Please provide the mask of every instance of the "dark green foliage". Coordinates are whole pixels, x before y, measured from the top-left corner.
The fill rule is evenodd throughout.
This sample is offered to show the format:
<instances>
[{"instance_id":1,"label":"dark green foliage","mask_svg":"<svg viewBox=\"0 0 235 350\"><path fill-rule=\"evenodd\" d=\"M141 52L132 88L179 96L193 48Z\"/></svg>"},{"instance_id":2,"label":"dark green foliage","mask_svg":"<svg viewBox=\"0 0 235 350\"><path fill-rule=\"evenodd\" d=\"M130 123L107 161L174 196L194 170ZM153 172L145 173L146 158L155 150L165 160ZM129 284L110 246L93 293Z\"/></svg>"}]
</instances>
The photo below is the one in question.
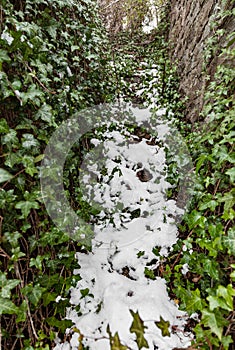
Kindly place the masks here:
<instances>
[{"instance_id":1,"label":"dark green foliage","mask_svg":"<svg viewBox=\"0 0 235 350\"><path fill-rule=\"evenodd\" d=\"M235 104L234 99L235 83L235 77L233 64L235 56L235 51L228 36L228 45L219 50L221 57L225 58L225 63L218 66L213 80L208 84L205 94L205 102L202 114L203 124L194 126L190 129L184 122L178 121L179 126L187 137L188 145L195 164L196 180L193 201L180 226L180 238L175 246L173 251L159 270L167 280L172 295L179 300L181 309L186 310L189 314L198 313L200 321L194 329L196 337L194 344L202 349L234 349L233 344L235 340L234 327L234 274L235 232L234 228L235 218L234 206L235 202L235 175L234 171L235 153L234 149L235 139ZM205 53L205 61L215 48L209 39L207 49ZM182 270L186 263L188 272L183 275ZM231 11L225 15L231 15Z\"/></svg>"},{"instance_id":2,"label":"dark green foliage","mask_svg":"<svg viewBox=\"0 0 235 350\"><path fill-rule=\"evenodd\" d=\"M0 307L3 349L48 350L52 348L56 333L63 339L65 329L71 326L70 322L64 319L71 285L75 287L81 276L72 274L78 266L73 253L82 249L66 235L55 227L45 211L39 185L40 162L43 158L43 151L51 135L60 122L82 108L112 99L114 93L133 100L135 93L135 83L145 89L138 102L148 101L148 93L155 87L159 100L159 104L164 105L178 117L183 110L177 90L177 77L167 55L167 24L164 20L158 29L148 36L137 32L131 39L129 33L119 33L112 42L112 55L109 55L109 46L95 8L96 1L88 0L74 2L67 0L26 0L16 1L2 0L0 7L1 20L0 29L0 132L1 136L0 179L0 224L1 242ZM180 301L180 307L190 314L197 312L200 320L195 329L195 347L202 349L233 349L231 344L235 341L233 304L235 275L234 270L235 237L234 224L235 215L234 164L235 160L234 147L235 139L234 70L228 65L220 65L213 80L207 87L203 116L206 125L192 128L179 118L178 125L187 137L197 176L193 202L180 227L180 237L169 257L161 260L158 271L145 267L145 277L155 280L156 275L166 278L171 296ZM94 208L84 201L77 180L77 172L81 159L75 159L72 149L68 158L65 173L65 186L69 193L69 198L82 218L87 221L98 213L99 208ZM149 68L156 64L160 73L160 80L150 87L151 76L143 81L136 81L135 71L141 70L140 61L147 56ZM133 321L130 331L136 334L136 340L139 348L148 346L144 336L145 326L138 313L131 311ZM168 196L177 196L177 174L174 161L169 154L169 180L176 187ZM221 53L233 61L235 56L234 47L234 36L230 36ZM108 328L111 349L126 349L117 333L112 335ZM165 336L169 335L169 323L161 318L156 324ZM205 52L205 63L216 50L213 39ZM80 335L79 349L83 349L80 330L72 329ZM82 298L89 294L89 289L80 290ZM181 270L186 263L189 271L184 276ZM87 150L79 145L81 158ZM159 255L159 248L154 248L154 254ZM132 211L133 218L138 216L138 212ZM75 194L69 191L75 187ZM139 252L138 258L145 253ZM79 305L76 310L79 314Z\"/></svg>"},{"instance_id":3,"label":"dark green foliage","mask_svg":"<svg viewBox=\"0 0 235 350\"><path fill-rule=\"evenodd\" d=\"M75 286L80 277L72 275L74 268L79 268L73 254L81 248L62 232L55 228L44 208L39 182L40 163L43 158L43 151L52 133L60 122L82 108L109 100L113 90L106 64L108 58L107 40L97 13L96 1L42 0L38 1L26 0L15 1L3 0L0 6L1 19L0 28L0 126L1 140L0 177L1 189L0 193L1 225L1 303L2 349L51 349L56 332L63 337L65 329L70 326L70 322L64 319L71 286ZM57 295L61 298L56 301Z\"/></svg>"}]
</instances>

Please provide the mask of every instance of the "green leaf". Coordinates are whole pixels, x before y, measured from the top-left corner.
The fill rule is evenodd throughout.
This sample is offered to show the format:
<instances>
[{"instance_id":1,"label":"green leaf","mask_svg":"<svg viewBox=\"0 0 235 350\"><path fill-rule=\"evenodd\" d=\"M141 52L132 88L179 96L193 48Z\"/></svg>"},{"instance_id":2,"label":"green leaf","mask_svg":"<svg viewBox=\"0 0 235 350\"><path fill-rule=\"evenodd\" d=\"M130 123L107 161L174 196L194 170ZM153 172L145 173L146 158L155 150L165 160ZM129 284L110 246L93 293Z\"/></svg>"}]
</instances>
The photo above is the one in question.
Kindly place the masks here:
<instances>
[{"instance_id":1,"label":"green leaf","mask_svg":"<svg viewBox=\"0 0 235 350\"><path fill-rule=\"evenodd\" d=\"M54 292L46 292L48 293L43 293L43 305L46 306L51 302L55 302L56 299L58 295L58 293Z\"/></svg>"},{"instance_id":2,"label":"green leaf","mask_svg":"<svg viewBox=\"0 0 235 350\"><path fill-rule=\"evenodd\" d=\"M231 182L234 183L235 181L235 167L234 167L230 169L225 172L225 174L229 175L230 177Z\"/></svg>"},{"instance_id":3,"label":"green leaf","mask_svg":"<svg viewBox=\"0 0 235 350\"><path fill-rule=\"evenodd\" d=\"M1 168L0 169L0 183L2 183L8 181L14 177L7 171Z\"/></svg>"},{"instance_id":4,"label":"green leaf","mask_svg":"<svg viewBox=\"0 0 235 350\"><path fill-rule=\"evenodd\" d=\"M213 200L209 200L203 203L199 206L199 210L203 211L204 210L208 209L208 208L212 211L216 210L214 209L220 204L217 201L212 199Z\"/></svg>"},{"instance_id":5,"label":"green leaf","mask_svg":"<svg viewBox=\"0 0 235 350\"><path fill-rule=\"evenodd\" d=\"M194 291L190 291L189 294L188 298L185 301L186 306L187 310L191 312L195 312L199 310L202 310L203 306L202 299L201 300L200 290L198 288Z\"/></svg>"},{"instance_id":6,"label":"green leaf","mask_svg":"<svg viewBox=\"0 0 235 350\"><path fill-rule=\"evenodd\" d=\"M29 214L31 209L38 209L39 207L39 206L38 202L34 201L21 201L17 203L16 203L15 207L16 209L20 209L22 213L22 216L25 218L27 218Z\"/></svg>"},{"instance_id":7,"label":"green leaf","mask_svg":"<svg viewBox=\"0 0 235 350\"><path fill-rule=\"evenodd\" d=\"M0 315L3 314L17 314L19 309L13 302L6 298L4 298L0 297Z\"/></svg>"},{"instance_id":8,"label":"green leaf","mask_svg":"<svg viewBox=\"0 0 235 350\"><path fill-rule=\"evenodd\" d=\"M43 292L47 289L42 287L38 284L34 286L31 284L28 285L21 289L22 294L28 297L29 301L34 305L37 305L41 298L43 293Z\"/></svg>"},{"instance_id":9,"label":"green leaf","mask_svg":"<svg viewBox=\"0 0 235 350\"><path fill-rule=\"evenodd\" d=\"M223 328L226 323L227 323L225 319L217 312L210 312L205 309L203 310L202 311L202 321L205 326L210 328L211 332L213 333L221 340L223 332Z\"/></svg>"},{"instance_id":10,"label":"green leaf","mask_svg":"<svg viewBox=\"0 0 235 350\"><path fill-rule=\"evenodd\" d=\"M207 154L203 154L197 159L196 168L196 174L198 174L198 172L201 167L205 162L207 159L208 155Z\"/></svg>"},{"instance_id":11,"label":"green leaf","mask_svg":"<svg viewBox=\"0 0 235 350\"><path fill-rule=\"evenodd\" d=\"M10 298L11 296L11 290L17 286L20 282L19 280L15 279L7 279L5 274L4 273L0 273L0 288L2 289L1 292L1 297L4 298Z\"/></svg>"},{"instance_id":12,"label":"green leaf","mask_svg":"<svg viewBox=\"0 0 235 350\"><path fill-rule=\"evenodd\" d=\"M45 103L39 108L39 109L35 115L36 119L38 119L42 120L46 122L51 126L55 125L54 124L53 111L51 106Z\"/></svg>"},{"instance_id":13,"label":"green leaf","mask_svg":"<svg viewBox=\"0 0 235 350\"><path fill-rule=\"evenodd\" d=\"M80 50L80 46L74 45L71 46L71 51L74 52L76 50Z\"/></svg>"},{"instance_id":14,"label":"green leaf","mask_svg":"<svg viewBox=\"0 0 235 350\"><path fill-rule=\"evenodd\" d=\"M169 321L165 321L160 315L160 321L157 322L156 320L155 325L161 330L162 334L163 337L167 336L170 337L170 333L169 329L170 323Z\"/></svg>"},{"instance_id":15,"label":"green leaf","mask_svg":"<svg viewBox=\"0 0 235 350\"><path fill-rule=\"evenodd\" d=\"M112 336L109 325L107 327L107 333L109 334L110 344L111 350L127 350L129 349L125 346L121 344L119 336L117 332Z\"/></svg>"},{"instance_id":16,"label":"green leaf","mask_svg":"<svg viewBox=\"0 0 235 350\"><path fill-rule=\"evenodd\" d=\"M235 228L231 227L228 231L226 236L223 236L223 242L228 251L229 254L234 255L235 255Z\"/></svg>"},{"instance_id":17,"label":"green leaf","mask_svg":"<svg viewBox=\"0 0 235 350\"><path fill-rule=\"evenodd\" d=\"M37 99L36 99L37 97L40 98L43 96L43 92L37 88L38 87L34 84L32 84L27 91L28 92L21 92L20 95L21 98L23 103L25 104L26 103L29 101L31 101L38 105Z\"/></svg>"},{"instance_id":18,"label":"green leaf","mask_svg":"<svg viewBox=\"0 0 235 350\"><path fill-rule=\"evenodd\" d=\"M80 292L82 296L81 298L83 298L89 294L89 288L84 288L86 289L80 289Z\"/></svg>"},{"instance_id":19,"label":"green leaf","mask_svg":"<svg viewBox=\"0 0 235 350\"><path fill-rule=\"evenodd\" d=\"M43 158L44 160L45 155L43 154L41 154L37 156L34 158L34 163L40 162Z\"/></svg>"},{"instance_id":20,"label":"green leaf","mask_svg":"<svg viewBox=\"0 0 235 350\"><path fill-rule=\"evenodd\" d=\"M71 320L65 320L67 319L59 320L54 316L46 318L46 321L49 325L53 327L57 327L62 333L66 333L65 332L67 328L71 328L73 324Z\"/></svg>"},{"instance_id":21,"label":"green leaf","mask_svg":"<svg viewBox=\"0 0 235 350\"><path fill-rule=\"evenodd\" d=\"M29 266L31 267L35 266L37 269L42 270L42 266L43 256L38 255L36 258L32 258L31 257Z\"/></svg>"},{"instance_id":22,"label":"green leaf","mask_svg":"<svg viewBox=\"0 0 235 350\"><path fill-rule=\"evenodd\" d=\"M148 344L145 338L144 337L144 330L146 327L140 317L138 311L136 313L132 310L130 310L130 312L133 318L133 320L132 324L130 328L130 332L136 334L136 341L140 350L142 348L144 347L149 348Z\"/></svg>"},{"instance_id":23,"label":"green leaf","mask_svg":"<svg viewBox=\"0 0 235 350\"><path fill-rule=\"evenodd\" d=\"M7 51L2 49L0 49L0 62L5 62L3 61L8 62L12 61L11 60L11 59L8 55Z\"/></svg>"},{"instance_id":24,"label":"green leaf","mask_svg":"<svg viewBox=\"0 0 235 350\"><path fill-rule=\"evenodd\" d=\"M235 43L235 37L233 38L228 42L227 47L227 48L231 46Z\"/></svg>"},{"instance_id":25,"label":"green leaf","mask_svg":"<svg viewBox=\"0 0 235 350\"><path fill-rule=\"evenodd\" d=\"M156 278L156 277L153 270L151 270L146 267L145 266L145 271L144 272L146 277L151 278L149 279L155 280Z\"/></svg>"},{"instance_id":26,"label":"green leaf","mask_svg":"<svg viewBox=\"0 0 235 350\"><path fill-rule=\"evenodd\" d=\"M232 275L230 275L232 280L235 281L235 264L231 264L231 267L233 270L231 274Z\"/></svg>"},{"instance_id":27,"label":"green leaf","mask_svg":"<svg viewBox=\"0 0 235 350\"><path fill-rule=\"evenodd\" d=\"M23 134L23 138L22 145L24 148L29 149L33 147L37 147L39 144L39 143L34 137L34 135L30 134Z\"/></svg>"},{"instance_id":28,"label":"green leaf","mask_svg":"<svg viewBox=\"0 0 235 350\"><path fill-rule=\"evenodd\" d=\"M196 226L200 226L198 227L204 228L205 226L206 219L202 214L202 213L196 210L193 210L188 216L187 221L188 219L188 224L190 229L194 228Z\"/></svg>"},{"instance_id":29,"label":"green leaf","mask_svg":"<svg viewBox=\"0 0 235 350\"><path fill-rule=\"evenodd\" d=\"M233 209L233 207L235 204L235 190L234 188L229 191L231 192L226 192L223 197L218 200L223 203L224 201L224 211L223 215L225 215L230 212L228 211L231 209Z\"/></svg>"},{"instance_id":30,"label":"green leaf","mask_svg":"<svg viewBox=\"0 0 235 350\"><path fill-rule=\"evenodd\" d=\"M22 322L24 322L26 320L27 314L27 304L26 300L23 300L22 304L19 307L18 314L16 320L17 323Z\"/></svg>"},{"instance_id":31,"label":"green leaf","mask_svg":"<svg viewBox=\"0 0 235 350\"><path fill-rule=\"evenodd\" d=\"M0 119L0 133L8 133L9 131L9 127L7 123L6 119L2 119L4 118Z\"/></svg>"}]
</instances>

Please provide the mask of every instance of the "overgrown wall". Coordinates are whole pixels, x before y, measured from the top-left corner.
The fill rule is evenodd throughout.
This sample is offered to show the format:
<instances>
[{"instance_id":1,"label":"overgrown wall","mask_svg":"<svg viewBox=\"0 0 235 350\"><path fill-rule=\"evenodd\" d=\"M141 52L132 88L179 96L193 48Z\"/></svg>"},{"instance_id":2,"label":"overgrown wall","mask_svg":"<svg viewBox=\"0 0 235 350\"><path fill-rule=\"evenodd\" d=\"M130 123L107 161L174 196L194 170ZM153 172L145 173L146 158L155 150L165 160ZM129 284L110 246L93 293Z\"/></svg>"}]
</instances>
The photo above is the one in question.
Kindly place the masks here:
<instances>
[{"instance_id":1,"label":"overgrown wall","mask_svg":"<svg viewBox=\"0 0 235 350\"><path fill-rule=\"evenodd\" d=\"M203 98L205 89L210 80L212 80L217 66L226 60L225 57L219 57L222 48L227 46L227 35L235 30L235 17L230 14L221 17L222 11L230 10L235 7L235 0L226 1L220 0L171 0L170 25L169 39L172 44L170 50L170 54L172 62L177 62L179 77L180 75L180 92L183 97L188 96L188 100L186 104L186 117L193 122L198 119L203 106ZM208 39L211 43L211 52L208 52ZM219 36L215 31L221 30ZM210 77L206 79L206 74ZM235 63L229 62L230 65Z\"/></svg>"}]
</instances>

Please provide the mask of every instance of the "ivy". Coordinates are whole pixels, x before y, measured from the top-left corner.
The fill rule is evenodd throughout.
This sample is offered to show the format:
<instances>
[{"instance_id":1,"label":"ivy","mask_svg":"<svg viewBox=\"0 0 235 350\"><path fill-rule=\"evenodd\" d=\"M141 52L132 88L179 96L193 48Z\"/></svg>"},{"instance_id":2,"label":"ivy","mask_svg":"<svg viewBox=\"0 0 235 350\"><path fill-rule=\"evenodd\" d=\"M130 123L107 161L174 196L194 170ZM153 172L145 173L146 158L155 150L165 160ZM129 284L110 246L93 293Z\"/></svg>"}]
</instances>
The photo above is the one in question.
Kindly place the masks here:
<instances>
[{"instance_id":1,"label":"ivy","mask_svg":"<svg viewBox=\"0 0 235 350\"><path fill-rule=\"evenodd\" d=\"M165 264L163 274L173 295L180 301L180 308L191 314L197 313L199 320L194 330L195 335L194 346L203 349L230 349L234 341L234 334L232 330L234 323L233 317L234 299L234 254L235 250L234 213L235 196L234 189L234 161L235 157L234 146L234 123L235 107L233 95L234 91L234 70L231 64L235 56L235 52L230 43L230 36L223 31L216 29L222 19L232 15L231 10L216 14L215 29L213 37L209 38L205 52L205 75L207 62L217 53L224 59L224 63L218 66L213 79L207 86L204 98L204 108L202 113L203 125L194 125L191 129L183 122L178 121L178 125L186 136L191 153L194 160L196 174L194 196L189 209L185 215L180 227L180 239L174 247ZM227 39L227 45L221 48L216 45L221 34ZM182 268L187 263L187 274L182 274Z\"/></svg>"},{"instance_id":2,"label":"ivy","mask_svg":"<svg viewBox=\"0 0 235 350\"><path fill-rule=\"evenodd\" d=\"M235 273L233 256L235 252L234 210L235 198L234 144L235 139L234 70L229 64L235 58L234 34L228 36L225 45L217 50L217 42L221 36L226 37L226 33L219 27L223 20L234 14L234 10L224 10L216 14L213 36L207 42L204 68L217 53L228 62L218 66L214 78L206 87L204 109L202 114L205 124L191 127L182 119L182 106L177 89L178 79L175 68L170 63L166 38L169 23L164 19L152 36L148 37L142 33L121 32L116 35L110 47L94 1L48 0L33 1L29 0L3 0L0 9L3 21L0 26L0 85L1 113L0 126L1 142L0 175L1 242L0 307L3 348L32 350L36 349L47 350L53 346L56 335L63 337L65 330L72 325L65 317L70 287L76 285L81 276L72 274L73 268L77 267L73 253L83 248L54 226L44 208L39 186L40 163L43 158L43 151L51 135L60 122L79 110L92 105L112 100L114 95L128 99L136 98L136 70L141 70L141 58L148 56L149 75L137 83L142 91L136 101L151 103L149 96L154 91L159 103L167 108L170 118L172 111L179 117L178 124L186 138L194 161L196 174L194 198L179 228L181 236L167 259L160 262L161 277L165 277L171 294L179 303L180 307L190 315L197 313L199 321L193 330L195 335L194 346L205 350L215 348L228 350L234 341L234 319L233 315ZM144 335L146 327L138 312L130 310L133 320L129 331L134 334L139 349L149 347ZM82 199L79 188L75 194L78 206L77 212L88 221L91 215L96 215L100 208L92 208ZM75 164L72 149L65 170L70 180L65 186L67 190L76 182L76 170L79 166L80 159ZM169 180L174 188L168 196L177 195L178 177L174 157L168 153ZM108 327L107 331L111 349L129 349L122 342L117 333L113 335ZM161 317L156 324L164 336L169 336L169 322ZM155 280L157 271L145 268L145 277ZM153 65L157 65L159 77L153 82L150 72ZM136 26L130 13L128 30ZM80 291L82 298L89 294L89 290L85 289ZM184 275L181 270L186 263L189 271ZM143 13L138 13L138 23L142 20ZM79 349L83 349L80 331ZM80 146L81 155L87 151ZM139 252L138 257L144 254Z\"/></svg>"},{"instance_id":3,"label":"ivy","mask_svg":"<svg viewBox=\"0 0 235 350\"><path fill-rule=\"evenodd\" d=\"M1 102L0 111L1 115L0 124L1 147L0 170L1 249L0 302L2 344L3 348L19 349L52 349L57 334L63 335L70 322L64 319L68 301L69 289L79 281L80 276L73 276L72 272L77 264L74 257L74 252L82 248L65 234L56 229L48 216L44 207L39 184L40 163L44 156L43 152L52 133L62 121L82 108L107 101L112 98L114 90L108 64L110 60L107 37L98 15L98 10L94 1L46 0L34 1L30 0L10 1L2 0L0 7L1 16L0 33L0 96Z\"/></svg>"},{"instance_id":4,"label":"ivy","mask_svg":"<svg viewBox=\"0 0 235 350\"><path fill-rule=\"evenodd\" d=\"M135 333L136 337L136 341L138 345L138 348L141 349L144 347L147 348L149 348L148 344L145 338L144 337L144 330L146 327L143 322L139 315L138 311L136 312L135 312L131 310L130 311L131 314L133 318L132 326L131 324L130 331L131 333Z\"/></svg>"}]
</instances>

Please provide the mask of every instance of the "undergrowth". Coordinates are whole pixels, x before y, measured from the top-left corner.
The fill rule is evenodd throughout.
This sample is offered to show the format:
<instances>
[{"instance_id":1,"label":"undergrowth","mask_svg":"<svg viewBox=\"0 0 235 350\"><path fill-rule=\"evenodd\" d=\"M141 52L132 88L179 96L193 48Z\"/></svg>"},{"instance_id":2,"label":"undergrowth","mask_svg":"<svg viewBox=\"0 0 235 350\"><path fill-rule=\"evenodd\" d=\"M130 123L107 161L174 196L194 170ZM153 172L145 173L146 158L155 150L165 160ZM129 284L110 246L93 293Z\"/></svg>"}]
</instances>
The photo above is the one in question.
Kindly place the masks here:
<instances>
[{"instance_id":1,"label":"undergrowth","mask_svg":"<svg viewBox=\"0 0 235 350\"><path fill-rule=\"evenodd\" d=\"M159 267L158 273L166 279L172 297L177 299L181 309L187 311L192 318L193 331L195 335L192 348L199 349L234 349L235 337L234 289L235 275L235 262L234 258L235 250L235 208L235 153L234 149L235 139L235 122L234 118L235 112L234 92L235 88L235 76L233 64L235 56L234 39L234 33L227 35L224 46L217 49L215 45L221 34L221 29L216 30L219 26L220 20L228 16L234 15L234 10L219 13L214 24L215 33L213 37L208 40L205 52L205 75L206 73L207 61L212 59L211 55L219 54L224 63L219 65L213 78L208 84L204 96L204 106L201 116L202 124L193 124L190 129L185 120L178 119L178 126L186 138L195 166L196 176L192 202L179 228L179 238L170 255Z\"/></svg>"},{"instance_id":2,"label":"undergrowth","mask_svg":"<svg viewBox=\"0 0 235 350\"><path fill-rule=\"evenodd\" d=\"M1 100L0 132L2 136L0 178L1 182L0 201L1 208L0 225L1 245L0 302L2 349L50 350L57 335L63 339L66 328L72 323L64 318L71 286L76 286L80 275L73 275L73 268L78 267L73 254L82 248L53 225L45 210L39 187L40 162L43 158L43 151L51 135L61 121L82 108L111 100L115 93L118 97L141 103L148 101L149 93L154 90L159 105L168 107L169 117L173 111L178 120L178 126L186 138L195 166L196 178L192 203L179 228L179 239L168 258L162 261L156 273L167 280L170 294L192 318L188 325L195 335L192 347L196 349L208 349L233 350L235 340L234 287L235 276L234 244L235 162L234 143L235 139L234 70L229 64L235 57L234 36L227 37L227 43L220 53L228 58L227 63L219 66L213 80L208 84L202 116L206 123L191 128L181 116L183 108L177 89L178 78L168 58L167 31L169 24L165 20L151 35L124 32L115 34L111 41L112 50L110 50L92 1L85 0L75 3L68 0L41 1L22 0L18 2L3 0L0 8L1 16L0 54ZM156 64L161 79L150 84L151 77L141 78L142 63L147 56L149 68ZM113 335L109 332L111 349L125 349L117 333ZM138 324L138 334L143 335L145 329L137 312L133 317L133 325ZM89 210L81 200L78 208L85 216ZM208 44L205 60L215 51L213 47ZM143 89L143 94L136 96L136 85ZM168 322L162 321L160 327L168 329ZM148 273L154 280L154 272L149 269ZM176 175L172 166L171 179ZM224 12L221 16L232 15ZM80 338L82 350L82 334Z\"/></svg>"},{"instance_id":3,"label":"undergrowth","mask_svg":"<svg viewBox=\"0 0 235 350\"><path fill-rule=\"evenodd\" d=\"M59 334L63 339L65 330L72 323L64 318L68 304L69 289L76 284L80 277L73 275L73 270L77 265L74 255L81 247L69 237L54 226L45 209L39 183L40 163L44 156L43 151L53 132L62 121L85 107L109 100L113 94L114 90L107 67L109 59L106 36L99 19L95 2L85 0L77 2L66 0L49 1L45 0L36 1L26 0L14 1L2 0L0 7L0 81L0 94L1 104L0 109L1 157L0 180L1 184L0 197L0 238L1 242L0 305L1 324L0 347L5 350L24 349L30 350L37 349L44 350L53 348L54 340Z\"/></svg>"}]
</instances>

